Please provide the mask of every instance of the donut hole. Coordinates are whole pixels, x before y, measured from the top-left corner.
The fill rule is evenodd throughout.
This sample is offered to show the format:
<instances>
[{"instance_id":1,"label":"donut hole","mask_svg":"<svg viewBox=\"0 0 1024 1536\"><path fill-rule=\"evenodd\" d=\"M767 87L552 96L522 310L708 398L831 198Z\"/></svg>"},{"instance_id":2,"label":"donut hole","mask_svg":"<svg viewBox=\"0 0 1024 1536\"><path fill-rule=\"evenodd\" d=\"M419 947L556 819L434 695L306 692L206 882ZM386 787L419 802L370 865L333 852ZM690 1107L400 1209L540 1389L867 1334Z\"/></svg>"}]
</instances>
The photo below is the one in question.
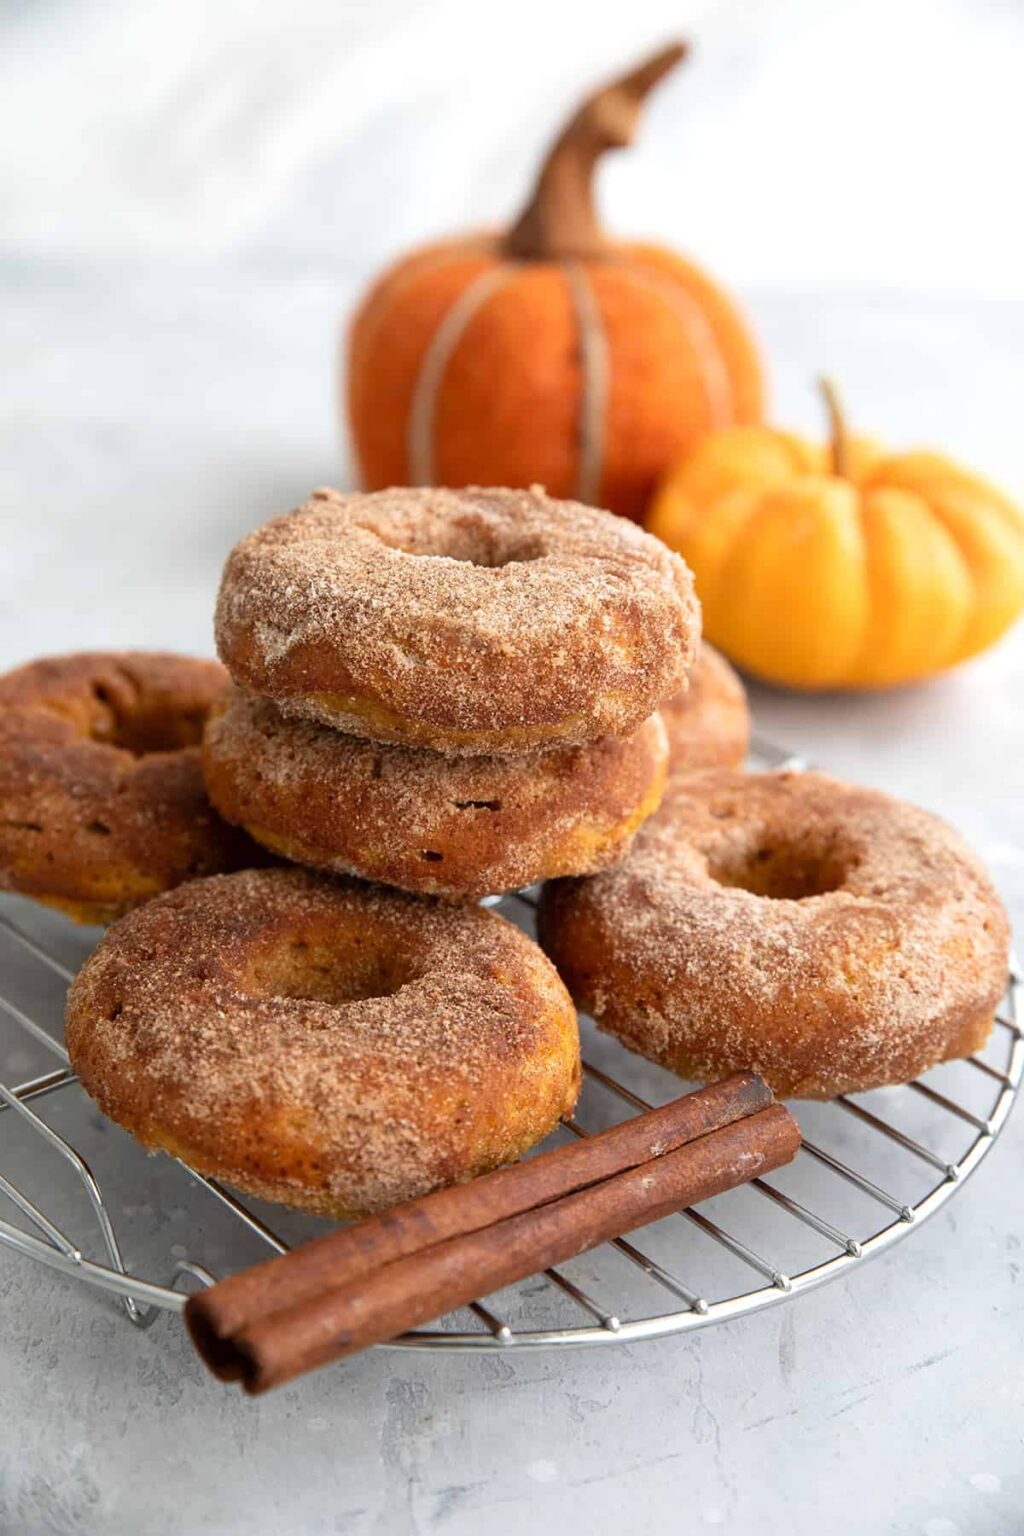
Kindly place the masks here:
<instances>
[{"instance_id":1,"label":"donut hole","mask_svg":"<svg viewBox=\"0 0 1024 1536\"><path fill-rule=\"evenodd\" d=\"M544 558L548 551L540 538L510 537L509 529L503 530L468 519L453 522L443 528L441 537L437 536L438 530L425 524L420 534L400 539L390 538L375 529L384 543L408 556L433 559L446 559L494 570L515 564L529 563Z\"/></svg>"},{"instance_id":2,"label":"donut hole","mask_svg":"<svg viewBox=\"0 0 1024 1536\"><path fill-rule=\"evenodd\" d=\"M86 734L94 741L117 748L137 757L178 751L201 743L207 711L205 707L176 704L165 698L149 698L137 692L120 696L100 681L91 686L91 705L86 727Z\"/></svg>"},{"instance_id":3,"label":"donut hole","mask_svg":"<svg viewBox=\"0 0 1024 1536\"><path fill-rule=\"evenodd\" d=\"M541 551L533 552L518 551L512 552L504 552L496 550L481 550L470 553L449 553L446 557L482 568L496 570L515 564L530 563L543 557Z\"/></svg>"},{"instance_id":4,"label":"donut hole","mask_svg":"<svg viewBox=\"0 0 1024 1536\"><path fill-rule=\"evenodd\" d=\"M245 981L249 991L265 997L342 1005L392 996L419 975L414 967L401 955L319 939L293 938L256 957L250 965Z\"/></svg>"},{"instance_id":5,"label":"donut hole","mask_svg":"<svg viewBox=\"0 0 1024 1536\"><path fill-rule=\"evenodd\" d=\"M834 892L845 884L849 871L849 863L836 848L818 848L797 842L764 839L745 849L728 851L708 860L708 873L715 882L727 888L740 889L765 899L798 901Z\"/></svg>"}]
</instances>

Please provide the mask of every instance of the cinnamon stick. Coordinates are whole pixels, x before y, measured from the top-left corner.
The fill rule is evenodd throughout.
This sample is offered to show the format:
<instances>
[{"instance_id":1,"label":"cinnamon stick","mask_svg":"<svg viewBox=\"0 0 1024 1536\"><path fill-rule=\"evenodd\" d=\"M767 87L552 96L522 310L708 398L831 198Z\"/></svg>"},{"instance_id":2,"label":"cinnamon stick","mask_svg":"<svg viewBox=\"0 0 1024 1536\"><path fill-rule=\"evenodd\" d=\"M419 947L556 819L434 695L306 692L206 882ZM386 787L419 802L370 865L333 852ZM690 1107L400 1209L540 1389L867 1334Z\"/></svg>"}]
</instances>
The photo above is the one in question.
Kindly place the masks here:
<instances>
[{"instance_id":1,"label":"cinnamon stick","mask_svg":"<svg viewBox=\"0 0 1024 1536\"><path fill-rule=\"evenodd\" d=\"M636 1166L763 1109L772 1102L772 1091L753 1073L744 1073L689 1093L660 1108L622 1122L597 1135L479 1177L467 1185L454 1186L402 1204L382 1214L311 1241L287 1255L275 1257L239 1273L190 1298L184 1316L197 1349L215 1374L223 1375L238 1364L230 1349L222 1362L220 1344L251 1322L278 1310L296 1306L326 1290L370 1275L383 1266L428 1246L487 1227Z\"/></svg>"},{"instance_id":2,"label":"cinnamon stick","mask_svg":"<svg viewBox=\"0 0 1024 1536\"><path fill-rule=\"evenodd\" d=\"M776 1168L794 1157L801 1137L796 1123L783 1106L774 1105L665 1154L547 1204L399 1258L370 1277L360 1277L258 1319L218 1343L218 1375L240 1380L247 1393L258 1393L415 1326L619 1235Z\"/></svg>"}]
</instances>

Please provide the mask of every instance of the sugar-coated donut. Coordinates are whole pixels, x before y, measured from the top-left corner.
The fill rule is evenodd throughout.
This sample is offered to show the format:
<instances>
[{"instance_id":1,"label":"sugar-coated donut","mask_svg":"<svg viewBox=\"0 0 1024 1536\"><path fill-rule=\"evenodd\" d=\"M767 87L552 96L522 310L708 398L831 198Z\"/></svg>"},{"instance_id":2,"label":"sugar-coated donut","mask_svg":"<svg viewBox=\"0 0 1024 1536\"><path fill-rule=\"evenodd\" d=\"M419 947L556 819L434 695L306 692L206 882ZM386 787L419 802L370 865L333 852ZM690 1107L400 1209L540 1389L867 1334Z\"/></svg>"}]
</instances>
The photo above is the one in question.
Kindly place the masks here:
<instances>
[{"instance_id":1,"label":"sugar-coated donut","mask_svg":"<svg viewBox=\"0 0 1024 1536\"><path fill-rule=\"evenodd\" d=\"M687 688L658 706L667 730L669 749L669 777L713 767L740 767L746 758L750 737L750 721L745 689L739 677L725 658L706 641L702 641L698 655L690 674Z\"/></svg>"},{"instance_id":2,"label":"sugar-coated donut","mask_svg":"<svg viewBox=\"0 0 1024 1536\"><path fill-rule=\"evenodd\" d=\"M681 559L631 522L577 503L549 499L541 490L410 489L359 495L319 489L305 505L246 536L228 556L215 616L218 651L236 682L295 714L377 741L429 747L450 754L519 753L629 733L653 712L660 700L683 687L699 638L699 613L689 571Z\"/></svg>"},{"instance_id":3,"label":"sugar-coated donut","mask_svg":"<svg viewBox=\"0 0 1024 1536\"><path fill-rule=\"evenodd\" d=\"M523 886L552 876L597 872L621 855L638 826L658 807L664 785L667 748L662 720L653 715L630 735L528 756L445 757L430 750L373 744L314 723L285 718L276 706L233 688L211 712L204 739L204 769L209 795L220 814L275 852L294 861L450 899L466 899Z\"/></svg>"},{"instance_id":4,"label":"sugar-coated donut","mask_svg":"<svg viewBox=\"0 0 1024 1536\"><path fill-rule=\"evenodd\" d=\"M579 1003L624 1044L686 1077L711 1080L745 1068L760 1072L779 1094L819 1098L905 1081L944 1060L968 1054L984 1045L1007 980L1009 929L1001 904L979 861L954 832L931 814L882 794L814 773L745 774L713 769L677 781L620 866L590 880L558 882L544 888L541 915L541 939Z\"/></svg>"},{"instance_id":5,"label":"sugar-coated donut","mask_svg":"<svg viewBox=\"0 0 1024 1536\"><path fill-rule=\"evenodd\" d=\"M506 920L477 906L451 906L352 881L336 881L298 869L274 868L194 881L132 913L108 932L69 990L66 1039L74 1069L100 1107L149 1147L164 1149L202 1171L259 1196L333 1215L366 1214L517 1158L571 1112L579 1087L578 1031L574 1009L553 967L533 941Z\"/></svg>"},{"instance_id":6,"label":"sugar-coated donut","mask_svg":"<svg viewBox=\"0 0 1024 1536\"><path fill-rule=\"evenodd\" d=\"M210 805L203 785L199 747L206 712L227 681L224 670L217 662L153 653L83 653L35 661L0 676L0 888L16 891L58 908L82 923L103 923L187 878L239 867L263 856L244 836L220 820Z\"/></svg>"}]
</instances>

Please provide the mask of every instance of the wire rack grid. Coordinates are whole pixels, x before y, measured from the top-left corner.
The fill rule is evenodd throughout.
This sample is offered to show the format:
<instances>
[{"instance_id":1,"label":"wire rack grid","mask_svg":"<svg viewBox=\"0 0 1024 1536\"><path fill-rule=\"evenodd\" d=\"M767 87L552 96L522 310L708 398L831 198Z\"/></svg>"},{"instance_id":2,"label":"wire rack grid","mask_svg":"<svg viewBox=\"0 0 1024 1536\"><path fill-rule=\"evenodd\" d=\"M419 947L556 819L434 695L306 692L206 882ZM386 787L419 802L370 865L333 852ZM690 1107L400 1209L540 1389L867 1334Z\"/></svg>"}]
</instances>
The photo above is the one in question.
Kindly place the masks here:
<instances>
[{"instance_id":1,"label":"wire rack grid","mask_svg":"<svg viewBox=\"0 0 1024 1536\"><path fill-rule=\"evenodd\" d=\"M790 1299L858 1267L911 1232L948 1201L990 1151L1008 1118L1024 1074L1019 975L1013 972L987 1050L901 1087L798 1108L804 1143L792 1166L613 1243L531 1280L384 1346L460 1350L593 1345L663 1336L717 1323ZM13 910L0 910L0 961L5 977L29 976L35 996L44 978L52 984L44 1007L26 1008L15 985L4 986L0 1006L9 1036L59 1062L12 1085L0 1079L0 1193L14 1209L0 1223L0 1243L101 1292L114 1293L130 1323L145 1329L162 1313L181 1311L187 1290L322 1230L322 1222L237 1196L220 1183L168 1158L152 1159L96 1112L78 1086L59 1035L62 994L74 973L52 938L39 938ZM580 1137L679 1093L679 1081L601 1036L584 1019L585 1085L576 1116L555 1135ZM536 897L524 891L491 902L528 929ZM754 766L801 768L803 761L763 742L756 745ZM41 1159L44 1148L64 1174L67 1217L54 1208L59 1180ZM15 1180L14 1168L23 1166L35 1173L49 1200ZM168 1228L176 1224L182 1241L168 1242Z\"/></svg>"}]
</instances>

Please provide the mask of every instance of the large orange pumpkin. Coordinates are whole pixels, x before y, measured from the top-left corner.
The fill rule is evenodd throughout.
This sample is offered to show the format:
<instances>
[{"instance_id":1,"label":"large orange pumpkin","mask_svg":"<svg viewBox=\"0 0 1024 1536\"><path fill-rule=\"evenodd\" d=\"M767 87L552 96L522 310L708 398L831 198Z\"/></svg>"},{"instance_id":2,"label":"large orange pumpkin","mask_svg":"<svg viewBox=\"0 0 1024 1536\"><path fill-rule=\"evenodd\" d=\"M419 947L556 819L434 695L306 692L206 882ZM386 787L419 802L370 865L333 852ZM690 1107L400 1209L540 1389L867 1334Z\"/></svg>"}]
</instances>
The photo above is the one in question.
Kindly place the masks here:
<instances>
[{"instance_id":1,"label":"large orange pumpkin","mask_svg":"<svg viewBox=\"0 0 1024 1536\"><path fill-rule=\"evenodd\" d=\"M762 373L748 328L729 298L698 268L664 247L610 240L598 225L593 202L593 173L603 151L631 142L642 101L654 84L684 56L683 45L673 45L585 100L549 152L530 201L516 224L505 235L477 234L425 247L406 256L373 286L355 315L350 334L347 393L350 422L363 483L369 489L395 484L496 484L521 487L539 481L555 496L572 496L639 518L663 469L710 429L761 419Z\"/></svg>"}]
</instances>

